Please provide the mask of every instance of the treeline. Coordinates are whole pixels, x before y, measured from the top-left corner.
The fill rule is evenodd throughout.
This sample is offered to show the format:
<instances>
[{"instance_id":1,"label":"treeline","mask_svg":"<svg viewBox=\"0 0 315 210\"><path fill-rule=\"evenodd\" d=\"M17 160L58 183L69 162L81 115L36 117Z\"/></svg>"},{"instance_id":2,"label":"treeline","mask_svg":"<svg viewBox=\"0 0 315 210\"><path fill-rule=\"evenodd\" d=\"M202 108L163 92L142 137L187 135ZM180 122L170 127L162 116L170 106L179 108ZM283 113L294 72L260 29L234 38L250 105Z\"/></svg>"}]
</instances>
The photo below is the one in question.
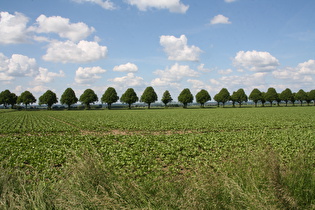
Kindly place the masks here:
<instances>
[{"instance_id":1,"label":"treeline","mask_svg":"<svg viewBox=\"0 0 315 210\"><path fill-rule=\"evenodd\" d=\"M220 92L216 94L213 98L217 103L217 106L224 105L228 102L232 102L234 108L236 103L241 107L243 103L249 100L253 101L256 107L259 102L264 106L266 102L269 102L271 107L275 101L279 107L280 102L285 102L286 106L290 102L294 105L297 100L302 107L303 102L305 102L309 105L313 101L315 107L315 89L307 92L301 89L295 93L288 88L280 93L276 92L275 88L270 87L267 92L262 92L256 88L252 90L248 97L242 88L236 91L231 94L226 88L222 88ZM107 88L107 89L102 96L100 101L107 104L108 109L111 109L112 104L118 102L119 98L121 102L127 104L130 110L132 104L139 101L148 104L148 109L152 103L158 101L158 97L152 86L146 88L139 99L133 88L128 88L121 97L118 96L116 90L112 87ZM67 106L69 110L71 106L79 101L88 109L90 109L92 104L100 100L92 89L86 89L82 95L78 99L72 88L67 88L61 96L60 103ZM0 105L6 107L10 105L12 109L18 104L24 104L27 110L27 106L36 102L37 100L30 91L24 91L19 97L15 93L11 93L9 90L5 90L0 93ZM41 105L46 104L49 110L53 106L51 105L58 103L58 97L53 91L47 90L43 95L39 97L38 104ZM194 97L188 88L184 88L178 97L178 102L182 103L184 108L186 108L188 104L193 102ZM195 95L196 102L204 108L204 104L212 99L208 91L203 89ZM161 101L167 106L167 104L173 101L170 93L167 89L163 94Z\"/></svg>"}]
</instances>

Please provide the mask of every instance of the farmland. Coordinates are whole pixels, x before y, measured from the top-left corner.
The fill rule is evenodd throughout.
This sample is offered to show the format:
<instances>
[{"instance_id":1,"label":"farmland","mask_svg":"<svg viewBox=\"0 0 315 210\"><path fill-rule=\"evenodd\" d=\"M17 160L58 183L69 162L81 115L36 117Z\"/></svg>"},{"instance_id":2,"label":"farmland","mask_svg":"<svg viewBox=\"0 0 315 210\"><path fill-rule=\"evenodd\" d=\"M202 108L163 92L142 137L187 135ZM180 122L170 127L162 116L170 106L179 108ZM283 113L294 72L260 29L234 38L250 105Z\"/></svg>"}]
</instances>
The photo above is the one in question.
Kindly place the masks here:
<instances>
[{"instance_id":1,"label":"farmland","mask_svg":"<svg viewBox=\"0 0 315 210\"><path fill-rule=\"evenodd\" d=\"M0 182L0 209L16 208L23 209L86 209L108 208L147 209L236 209L245 208L284 209L288 208L305 209L315 209L315 108L305 107L241 108L172 109L130 110L51 111L0 111L0 159L1 163Z\"/></svg>"}]
</instances>

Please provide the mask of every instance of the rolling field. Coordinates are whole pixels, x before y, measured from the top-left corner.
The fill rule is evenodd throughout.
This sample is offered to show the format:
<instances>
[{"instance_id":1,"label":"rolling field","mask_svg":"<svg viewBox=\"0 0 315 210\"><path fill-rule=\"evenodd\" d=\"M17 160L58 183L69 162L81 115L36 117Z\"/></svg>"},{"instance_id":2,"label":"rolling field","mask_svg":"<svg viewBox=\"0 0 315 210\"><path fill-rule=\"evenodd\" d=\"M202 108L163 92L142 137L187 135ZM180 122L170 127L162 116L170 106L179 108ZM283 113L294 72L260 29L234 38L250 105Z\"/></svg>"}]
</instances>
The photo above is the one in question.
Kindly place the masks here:
<instances>
[{"instance_id":1,"label":"rolling field","mask_svg":"<svg viewBox=\"0 0 315 210\"><path fill-rule=\"evenodd\" d=\"M0 111L0 209L143 209L315 209L315 107L267 107L265 108L229 108L177 109L125 110L55 111Z\"/></svg>"}]
</instances>

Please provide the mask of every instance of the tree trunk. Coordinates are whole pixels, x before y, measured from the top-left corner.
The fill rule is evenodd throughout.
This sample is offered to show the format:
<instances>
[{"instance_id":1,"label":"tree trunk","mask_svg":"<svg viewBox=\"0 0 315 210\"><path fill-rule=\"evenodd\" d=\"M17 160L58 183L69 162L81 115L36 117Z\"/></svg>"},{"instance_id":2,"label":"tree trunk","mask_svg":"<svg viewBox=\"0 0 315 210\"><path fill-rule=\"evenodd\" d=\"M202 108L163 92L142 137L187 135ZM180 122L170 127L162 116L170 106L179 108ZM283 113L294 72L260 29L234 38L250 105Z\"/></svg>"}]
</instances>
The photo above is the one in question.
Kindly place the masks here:
<instances>
[{"instance_id":1,"label":"tree trunk","mask_svg":"<svg viewBox=\"0 0 315 210\"><path fill-rule=\"evenodd\" d=\"M257 107L257 102L255 102L255 107Z\"/></svg>"},{"instance_id":2,"label":"tree trunk","mask_svg":"<svg viewBox=\"0 0 315 210\"><path fill-rule=\"evenodd\" d=\"M301 107L303 102L301 99L300 101Z\"/></svg>"},{"instance_id":3,"label":"tree trunk","mask_svg":"<svg viewBox=\"0 0 315 210\"><path fill-rule=\"evenodd\" d=\"M128 109L131 109L131 103L129 103L129 105Z\"/></svg>"},{"instance_id":4,"label":"tree trunk","mask_svg":"<svg viewBox=\"0 0 315 210\"><path fill-rule=\"evenodd\" d=\"M152 103L148 103L148 109L150 109L150 104Z\"/></svg>"},{"instance_id":5,"label":"tree trunk","mask_svg":"<svg viewBox=\"0 0 315 210\"><path fill-rule=\"evenodd\" d=\"M72 105L68 104L68 110L70 110L70 106Z\"/></svg>"},{"instance_id":6,"label":"tree trunk","mask_svg":"<svg viewBox=\"0 0 315 210\"><path fill-rule=\"evenodd\" d=\"M286 108L287 106L288 100L287 102L286 100Z\"/></svg>"}]
</instances>

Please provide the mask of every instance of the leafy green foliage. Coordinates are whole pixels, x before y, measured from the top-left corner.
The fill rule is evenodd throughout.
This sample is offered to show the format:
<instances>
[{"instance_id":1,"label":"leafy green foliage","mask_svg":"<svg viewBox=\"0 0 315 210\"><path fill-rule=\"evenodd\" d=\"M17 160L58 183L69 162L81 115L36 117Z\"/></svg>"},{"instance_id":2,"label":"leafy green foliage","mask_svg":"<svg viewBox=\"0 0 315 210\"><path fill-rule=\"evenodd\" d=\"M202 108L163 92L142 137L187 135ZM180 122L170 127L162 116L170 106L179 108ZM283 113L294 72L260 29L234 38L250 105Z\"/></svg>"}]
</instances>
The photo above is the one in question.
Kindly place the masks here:
<instances>
[{"instance_id":1,"label":"leafy green foliage","mask_svg":"<svg viewBox=\"0 0 315 210\"><path fill-rule=\"evenodd\" d=\"M270 89L269 87L264 97L266 101L270 102L270 106L272 106L273 101L276 101L278 97L278 94L274 88L270 87Z\"/></svg>"},{"instance_id":2,"label":"leafy green foliage","mask_svg":"<svg viewBox=\"0 0 315 210\"><path fill-rule=\"evenodd\" d=\"M204 107L204 105L207 101L211 100L211 98L210 94L205 90L203 89L199 91L196 95L196 101L201 104L202 107Z\"/></svg>"},{"instance_id":3,"label":"leafy green foliage","mask_svg":"<svg viewBox=\"0 0 315 210\"><path fill-rule=\"evenodd\" d=\"M62 95L60 100L61 104L66 104L68 107L69 110L71 105L76 103L78 102L78 98L76 97L75 93L72 88L67 88Z\"/></svg>"},{"instance_id":4,"label":"leafy green foliage","mask_svg":"<svg viewBox=\"0 0 315 210\"><path fill-rule=\"evenodd\" d=\"M301 89L296 93L295 98L296 100L300 101L301 107L303 103L303 101L306 101L308 97L307 93L303 90Z\"/></svg>"},{"instance_id":5,"label":"leafy green foliage","mask_svg":"<svg viewBox=\"0 0 315 210\"><path fill-rule=\"evenodd\" d=\"M315 107L315 89L311 90L308 94L308 98L311 100L313 100L314 104Z\"/></svg>"},{"instance_id":6,"label":"leafy green foliage","mask_svg":"<svg viewBox=\"0 0 315 210\"><path fill-rule=\"evenodd\" d=\"M143 93L140 99L141 102L144 102L148 104L148 108L150 109L150 104L153 103L158 100L158 97L156 93L153 88L153 87L150 86L146 88Z\"/></svg>"},{"instance_id":7,"label":"leafy green foliage","mask_svg":"<svg viewBox=\"0 0 315 210\"><path fill-rule=\"evenodd\" d=\"M222 88L219 93L214 96L214 99L218 104L219 107L219 103L222 103L224 108L225 103L229 101L230 99L230 95L229 91L225 88Z\"/></svg>"},{"instance_id":8,"label":"leafy green foliage","mask_svg":"<svg viewBox=\"0 0 315 210\"><path fill-rule=\"evenodd\" d=\"M139 99L133 88L128 88L126 91L121 97L120 101L124 103L126 103L130 106L128 106L130 110L131 108L131 104L132 104L138 101Z\"/></svg>"},{"instance_id":9,"label":"leafy green foliage","mask_svg":"<svg viewBox=\"0 0 315 210\"><path fill-rule=\"evenodd\" d=\"M52 105L58 102L58 99L55 93L50 90L47 90L43 95L39 97L39 105L43 104L47 104L49 110L51 109Z\"/></svg>"},{"instance_id":10,"label":"leafy green foliage","mask_svg":"<svg viewBox=\"0 0 315 210\"><path fill-rule=\"evenodd\" d=\"M0 104L2 104L6 107L8 106L6 105L11 105L12 109L13 107L17 102L17 96L15 94L10 92L9 90L5 90L0 93Z\"/></svg>"},{"instance_id":11,"label":"leafy green foliage","mask_svg":"<svg viewBox=\"0 0 315 210\"><path fill-rule=\"evenodd\" d=\"M101 99L102 100L100 101L108 104L108 109L111 109L111 105L119 100L119 98L116 91L113 87L108 87L106 91L104 93Z\"/></svg>"},{"instance_id":12,"label":"leafy green foliage","mask_svg":"<svg viewBox=\"0 0 315 210\"><path fill-rule=\"evenodd\" d=\"M257 107L257 103L262 100L262 94L260 90L256 88L254 89L253 89L249 96L249 99L253 101L255 103L255 107Z\"/></svg>"},{"instance_id":13,"label":"leafy green foliage","mask_svg":"<svg viewBox=\"0 0 315 210\"><path fill-rule=\"evenodd\" d=\"M247 102L248 100L248 99L247 95L246 95L244 90L242 88L238 90L239 91L234 92L232 96L230 97L234 99L237 103L238 102L240 108L242 104L242 102Z\"/></svg>"},{"instance_id":14,"label":"leafy green foliage","mask_svg":"<svg viewBox=\"0 0 315 210\"><path fill-rule=\"evenodd\" d=\"M287 104L290 100L292 97L292 91L288 88L286 88L286 89L282 91L279 97L280 99L286 103L286 107L287 105Z\"/></svg>"},{"instance_id":15,"label":"leafy green foliage","mask_svg":"<svg viewBox=\"0 0 315 210\"><path fill-rule=\"evenodd\" d=\"M182 90L178 97L178 101L182 103L183 103L183 107L186 108L187 108L187 104L190 103L194 102L193 101L193 96L188 88L186 88Z\"/></svg>"},{"instance_id":16,"label":"leafy green foliage","mask_svg":"<svg viewBox=\"0 0 315 210\"><path fill-rule=\"evenodd\" d=\"M28 91L25 91L18 97L17 102L18 104L22 103L25 104L27 110L27 105L30 104L31 104L36 102L36 98L33 95L33 94Z\"/></svg>"},{"instance_id":17,"label":"leafy green foliage","mask_svg":"<svg viewBox=\"0 0 315 210\"><path fill-rule=\"evenodd\" d=\"M163 94L162 99L161 101L165 104L165 108L166 107L168 103L172 102L173 99L172 99L171 95L167 89Z\"/></svg>"},{"instance_id":18,"label":"leafy green foliage","mask_svg":"<svg viewBox=\"0 0 315 210\"><path fill-rule=\"evenodd\" d=\"M79 101L82 102L85 106L86 104L86 109L90 109L90 104L95 102L98 101L98 98L94 91L91 89L86 89L82 95L80 97Z\"/></svg>"}]
</instances>

